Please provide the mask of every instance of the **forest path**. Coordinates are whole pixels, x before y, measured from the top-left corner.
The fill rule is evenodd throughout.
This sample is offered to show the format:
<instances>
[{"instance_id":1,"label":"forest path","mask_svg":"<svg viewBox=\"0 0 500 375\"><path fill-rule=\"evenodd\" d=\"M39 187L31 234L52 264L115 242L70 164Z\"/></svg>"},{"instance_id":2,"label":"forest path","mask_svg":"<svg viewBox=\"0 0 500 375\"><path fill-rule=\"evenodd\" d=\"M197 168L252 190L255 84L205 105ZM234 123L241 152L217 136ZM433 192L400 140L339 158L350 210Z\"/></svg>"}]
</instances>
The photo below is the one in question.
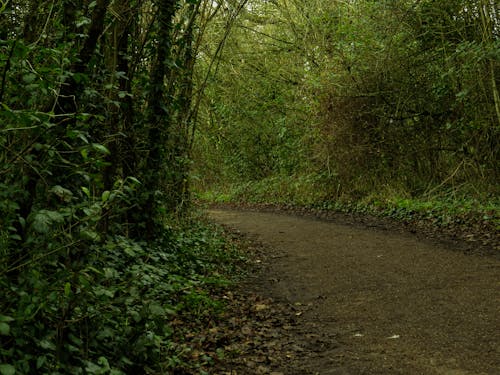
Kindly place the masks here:
<instances>
[{"instance_id":1,"label":"forest path","mask_svg":"<svg viewBox=\"0 0 500 375\"><path fill-rule=\"evenodd\" d=\"M268 373L291 375L320 374L355 375L359 374L460 375L500 374L500 261L494 258L476 255L466 255L442 245L419 239L414 235L282 214L216 209L208 211L210 218L241 232L264 244L266 253L262 266L245 286L277 301L294 306L296 318L292 336L283 337L288 348L294 347L298 356L289 355L277 365L272 365ZM238 370L235 374L255 374L266 370L253 369L246 371Z\"/></svg>"}]
</instances>

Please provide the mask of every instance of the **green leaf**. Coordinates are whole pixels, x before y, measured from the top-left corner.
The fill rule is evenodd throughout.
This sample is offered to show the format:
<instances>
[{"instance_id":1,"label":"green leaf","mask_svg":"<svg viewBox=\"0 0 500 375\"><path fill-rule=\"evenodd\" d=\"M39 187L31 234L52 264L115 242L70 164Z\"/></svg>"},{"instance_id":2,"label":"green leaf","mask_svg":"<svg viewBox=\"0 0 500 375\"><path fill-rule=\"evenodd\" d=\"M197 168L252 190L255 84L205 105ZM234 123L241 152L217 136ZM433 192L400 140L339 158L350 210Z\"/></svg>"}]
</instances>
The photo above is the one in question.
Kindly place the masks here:
<instances>
[{"instance_id":1,"label":"green leaf","mask_svg":"<svg viewBox=\"0 0 500 375\"><path fill-rule=\"evenodd\" d=\"M55 185L57 186L53 186L50 190L50 192L54 194L62 200L62 201L67 203L70 202L73 196L73 193L69 190L59 185Z\"/></svg>"},{"instance_id":2,"label":"green leaf","mask_svg":"<svg viewBox=\"0 0 500 375\"><path fill-rule=\"evenodd\" d=\"M98 363L99 365L103 366L103 369L107 371L109 371L110 367L109 362L106 357L101 356L100 358L99 356Z\"/></svg>"},{"instance_id":3,"label":"green leaf","mask_svg":"<svg viewBox=\"0 0 500 375\"><path fill-rule=\"evenodd\" d=\"M47 216L52 222L60 223L64 222L64 217L58 212L57 211L41 210L40 212Z\"/></svg>"},{"instance_id":4,"label":"green leaf","mask_svg":"<svg viewBox=\"0 0 500 375\"><path fill-rule=\"evenodd\" d=\"M50 220L47 216L39 214L36 214L33 221L32 227L36 232L41 233L48 233L50 229Z\"/></svg>"},{"instance_id":5,"label":"green leaf","mask_svg":"<svg viewBox=\"0 0 500 375\"><path fill-rule=\"evenodd\" d=\"M91 22L90 18L84 17L83 17L76 21L76 25L78 29L79 28L86 25L90 24Z\"/></svg>"},{"instance_id":6,"label":"green leaf","mask_svg":"<svg viewBox=\"0 0 500 375\"><path fill-rule=\"evenodd\" d=\"M9 335L10 333L10 326L9 324L4 322L0 322L0 335Z\"/></svg>"},{"instance_id":7,"label":"green leaf","mask_svg":"<svg viewBox=\"0 0 500 375\"><path fill-rule=\"evenodd\" d=\"M86 207L82 209L85 214L88 218L86 219L89 219L95 222L99 220L102 210L101 203L96 202L89 207Z\"/></svg>"},{"instance_id":8,"label":"green leaf","mask_svg":"<svg viewBox=\"0 0 500 375\"><path fill-rule=\"evenodd\" d=\"M81 189L85 194L88 198L91 198L90 191L87 187L83 187L82 185Z\"/></svg>"},{"instance_id":9,"label":"green leaf","mask_svg":"<svg viewBox=\"0 0 500 375\"><path fill-rule=\"evenodd\" d=\"M100 374L101 372L101 366L98 365L92 362L88 361L86 364L86 368L85 369L87 373L92 374Z\"/></svg>"},{"instance_id":10,"label":"green leaf","mask_svg":"<svg viewBox=\"0 0 500 375\"><path fill-rule=\"evenodd\" d=\"M110 191L107 190L103 192L101 198L102 202L104 202L108 201L108 200L110 196Z\"/></svg>"},{"instance_id":11,"label":"green leaf","mask_svg":"<svg viewBox=\"0 0 500 375\"><path fill-rule=\"evenodd\" d=\"M36 367L38 369L39 369L46 363L47 357L45 356L41 356L37 358Z\"/></svg>"},{"instance_id":12,"label":"green leaf","mask_svg":"<svg viewBox=\"0 0 500 375\"><path fill-rule=\"evenodd\" d=\"M71 293L71 284L68 282L66 282L64 288L64 293L67 298Z\"/></svg>"},{"instance_id":13,"label":"green leaf","mask_svg":"<svg viewBox=\"0 0 500 375\"><path fill-rule=\"evenodd\" d=\"M98 233L94 231L86 229L80 231L80 237L85 240L95 241L99 241L100 239L100 237Z\"/></svg>"},{"instance_id":14,"label":"green leaf","mask_svg":"<svg viewBox=\"0 0 500 375\"><path fill-rule=\"evenodd\" d=\"M134 183L138 185L142 184L141 183L137 178L129 176L128 178L127 176L127 179Z\"/></svg>"},{"instance_id":15,"label":"green leaf","mask_svg":"<svg viewBox=\"0 0 500 375\"><path fill-rule=\"evenodd\" d=\"M81 154L84 160L86 160L88 157L88 149L86 148L84 148L80 150L80 154Z\"/></svg>"},{"instance_id":16,"label":"green leaf","mask_svg":"<svg viewBox=\"0 0 500 375\"><path fill-rule=\"evenodd\" d=\"M109 155L110 153L110 151L103 145L95 143L93 143L92 146L94 149L95 150L104 154Z\"/></svg>"},{"instance_id":17,"label":"green leaf","mask_svg":"<svg viewBox=\"0 0 500 375\"><path fill-rule=\"evenodd\" d=\"M27 84L29 84L35 81L37 77L36 75L32 73L29 73L23 76L23 81Z\"/></svg>"},{"instance_id":18,"label":"green leaf","mask_svg":"<svg viewBox=\"0 0 500 375\"><path fill-rule=\"evenodd\" d=\"M0 364L0 374L3 375L14 375L16 372L15 367L9 364Z\"/></svg>"},{"instance_id":19,"label":"green leaf","mask_svg":"<svg viewBox=\"0 0 500 375\"><path fill-rule=\"evenodd\" d=\"M108 267L107 267L105 268L104 269L104 277L108 279L117 278L119 275L118 271L116 269Z\"/></svg>"},{"instance_id":20,"label":"green leaf","mask_svg":"<svg viewBox=\"0 0 500 375\"><path fill-rule=\"evenodd\" d=\"M154 303L151 303L149 306L149 310L152 317L160 317L165 315L165 309L163 309L163 307L158 304Z\"/></svg>"},{"instance_id":21,"label":"green leaf","mask_svg":"<svg viewBox=\"0 0 500 375\"><path fill-rule=\"evenodd\" d=\"M32 229L39 233L45 234L49 232L51 228L54 224L58 224L64 222L64 218L58 211L41 210L37 212L32 216L32 226L31 224Z\"/></svg>"},{"instance_id":22,"label":"green leaf","mask_svg":"<svg viewBox=\"0 0 500 375\"><path fill-rule=\"evenodd\" d=\"M46 349L55 351L56 349L56 345L52 342L48 340L42 340L39 342L39 346L43 349Z\"/></svg>"},{"instance_id":23,"label":"green leaf","mask_svg":"<svg viewBox=\"0 0 500 375\"><path fill-rule=\"evenodd\" d=\"M0 322L11 322L15 320L14 318L10 317L11 316L0 315Z\"/></svg>"}]
</instances>

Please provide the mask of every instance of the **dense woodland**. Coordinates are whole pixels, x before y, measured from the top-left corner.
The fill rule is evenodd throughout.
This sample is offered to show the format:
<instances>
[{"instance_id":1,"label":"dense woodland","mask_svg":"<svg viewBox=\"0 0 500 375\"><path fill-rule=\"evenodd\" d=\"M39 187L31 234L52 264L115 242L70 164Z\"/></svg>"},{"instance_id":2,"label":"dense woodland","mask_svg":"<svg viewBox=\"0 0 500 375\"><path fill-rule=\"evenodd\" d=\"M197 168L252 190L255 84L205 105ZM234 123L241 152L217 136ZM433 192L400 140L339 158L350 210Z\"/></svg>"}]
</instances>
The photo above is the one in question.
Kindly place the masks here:
<instances>
[{"instance_id":1,"label":"dense woodland","mask_svg":"<svg viewBox=\"0 0 500 375\"><path fill-rule=\"evenodd\" d=\"M197 106L201 93L193 80L194 65L204 26L221 12L222 6L208 1L13 0L2 2L0 24L0 331L0 374L71 374L170 373L175 370L179 373L211 361L210 356L189 365L191 347L184 336L192 323L206 324L205 316L218 306L207 297L207 291L222 282L221 269L230 253L215 231L197 222L183 223L174 218L184 215L189 205L188 182L189 155ZM231 6L221 18L235 17L238 11Z\"/></svg>"},{"instance_id":2,"label":"dense woodland","mask_svg":"<svg viewBox=\"0 0 500 375\"><path fill-rule=\"evenodd\" d=\"M222 282L220 264L231 263L231 253L215 231L197 221L178 218L189 216L193 189L199 195L227 199L265 200L303 204L350 201L374 202L395 199L472 201L498 209L500 134L500 14L494 0L401 0L397 1L265 0L0 0L0 374L48 373L52 374L199 373L214 360L208 356L192 359L186 333L178 325L183 318L203 324L217 305L206 292Z\"/></svg>"},{"instance_id":3,"label":"dense woodland","mask_svg":"<svg viewBox=\"0 0 500 375\"><path fill-rule=\"evenodd\" d=\"M370 202L386 198L458 199L471 198L487 201L498 197L500 137L500 23L498 3L494 1L374 1L279 0L254 2L240 18L225 42L225 48L218 62L218 73L209 82L200 115L200 131L197 152L202 187L217 186L219 191L236 197L307 203L329 200L363 200ZM214 52L219 38L206 38L204 48ZM213 24L210 31L216 35L223 34L223 27Z\"/></svg>"}]
</instances>

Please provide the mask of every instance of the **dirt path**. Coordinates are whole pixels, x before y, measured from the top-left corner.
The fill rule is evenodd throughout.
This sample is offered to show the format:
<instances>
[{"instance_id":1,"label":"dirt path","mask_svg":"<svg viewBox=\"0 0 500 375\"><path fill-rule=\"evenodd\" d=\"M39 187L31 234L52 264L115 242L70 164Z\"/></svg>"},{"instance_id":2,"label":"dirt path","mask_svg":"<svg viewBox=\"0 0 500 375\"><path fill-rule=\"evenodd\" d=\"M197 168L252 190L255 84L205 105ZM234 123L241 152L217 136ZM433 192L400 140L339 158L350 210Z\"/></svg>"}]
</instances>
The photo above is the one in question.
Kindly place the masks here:
<instances>
[{"instance_id":1,"label":"dirt path","mask_svg":"<svg viewBox=\"0 0 500 375\"><path fill-rule=\"evenodd\" d=\"M278 214L225 210L212 210L208 213L212 219L248 234L265 244L267 255L264 265L249 285L260 293L294 307L297 312L292 336L286 337L288 347L294 346L296 355L271 366L270 374L330 374L345 375L368 374L414 374L461 375L500 374L500 260L491 257L468 255L419 239L413 235Z\"/></svg>"}]
</instances>

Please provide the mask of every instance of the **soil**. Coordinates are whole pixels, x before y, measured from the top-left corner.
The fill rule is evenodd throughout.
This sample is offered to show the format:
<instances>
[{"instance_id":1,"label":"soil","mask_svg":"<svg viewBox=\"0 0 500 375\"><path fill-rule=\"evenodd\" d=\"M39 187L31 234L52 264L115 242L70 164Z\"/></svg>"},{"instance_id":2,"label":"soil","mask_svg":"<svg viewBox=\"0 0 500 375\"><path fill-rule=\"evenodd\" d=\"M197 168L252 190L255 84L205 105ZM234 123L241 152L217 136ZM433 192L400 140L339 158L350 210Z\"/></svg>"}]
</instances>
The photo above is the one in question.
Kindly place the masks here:
<instances>
[{"instance_id":1,"label":"soil","mask_svg":"<svg viewBox=\"0 0 500 375\"><path fill-rule=\"evenodd\" d=\"M210 218L226 226L244 242L252 264L250 273L238 286L224 296L232 306L218 330L226 332L224 351L232 354L219 364L215 373L238 375L245 374L300 375L314 374L337 375L373 374L460 375L500 374L500 260L495 253L471 250L469 243L466 253L459 244L383 226L335 219L324 220L277 213L219 209L211 209L209 213Z\"/></svg>"}]
</instances>

